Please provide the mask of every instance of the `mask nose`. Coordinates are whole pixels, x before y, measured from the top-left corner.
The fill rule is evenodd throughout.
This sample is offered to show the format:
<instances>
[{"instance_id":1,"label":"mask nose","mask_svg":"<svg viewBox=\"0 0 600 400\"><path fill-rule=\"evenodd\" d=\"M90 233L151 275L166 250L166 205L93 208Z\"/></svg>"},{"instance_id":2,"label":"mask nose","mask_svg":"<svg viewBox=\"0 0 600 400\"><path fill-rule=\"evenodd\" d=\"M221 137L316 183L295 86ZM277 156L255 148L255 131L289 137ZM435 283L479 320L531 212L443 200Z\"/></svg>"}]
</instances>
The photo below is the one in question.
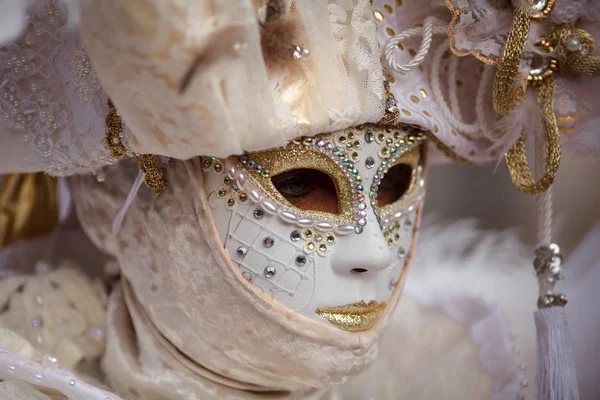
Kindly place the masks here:
<instances>
[{"instance_id":1,"label":"mask nose","mask_svg":"<svg viewBox=\"0 0 600 400\"><path fill-rule=\"evenodd\" d=\"M363 276L372 276L386 269L391 265L392 259L391 253L384 238L378 223L369 221L361 234L357 234L353 233L344 237L343 242L336 248L332 258L332 267L335 272L340 275Z\"/></svg>"}]
</instances>

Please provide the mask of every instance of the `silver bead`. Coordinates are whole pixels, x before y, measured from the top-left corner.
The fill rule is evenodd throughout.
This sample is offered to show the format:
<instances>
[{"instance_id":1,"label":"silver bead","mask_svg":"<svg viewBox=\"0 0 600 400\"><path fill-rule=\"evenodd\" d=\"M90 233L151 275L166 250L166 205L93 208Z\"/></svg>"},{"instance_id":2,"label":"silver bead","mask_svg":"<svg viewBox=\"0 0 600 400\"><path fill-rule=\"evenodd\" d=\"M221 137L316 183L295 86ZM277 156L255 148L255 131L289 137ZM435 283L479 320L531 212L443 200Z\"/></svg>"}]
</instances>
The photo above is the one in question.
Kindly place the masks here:
<instances>
[{"instance_id":1,"label":"silver bead","mask_svg":"<svg viewBox=\"0 0 600 400\"><path fill-rule=\"evenodd\" d=\"M375 159L372 157L370 156L366 158L365 163L365 167L368 169L370 169L374 167L375 163Z\"/></svg>"},{"instance_id":2,"label":"silver bead","mask_svg":"<svg viewBox=\"0 0 600 400\"><path fill-rule=\"evenodd\" d=\"M365 142L369 143L373 142L375 137L373 132L371 131L367 131L364 136Z\"/></svg>"},{"instance_id":3,"label":"silver bead","mask_svg":"<svg viewBox=\"0 0 600 400\"><path fill-rule=\"evenodd\" d=\"M75 380L70 380L69 383L70 386L75 386L76 383Z\"/></svg>"},{"instance_id":4,"label":"silver bead","mask_svg":"<svg viewBox=\"0 0 600 400\"><path fill-rule=\"evenodd\" d=\"M35 380L39 382L40 380L41 382L42 376L41 374L40 374L36 374L35 376Z\"/></svg>"},{"instance_id":5,"label":"silver bead","mask_svg":"<svg viewBox=\"0 0 600 400\"><path fill-rule=\"evenodd\" d=\"M298 230L293 230L290 235L290 239L294 242L295 242L301 239L301 232Z\"/></svg>"},{"instance_id":6,"label":"silver bead","mask_svg":"<svg viewBox=\"0 0 600 400\"><path fill-rule=\"evenodd\" d=\"M275 267L271 266L269 266L264 269L264 276L269 279L273 278L276 275L276 271Z\"/></svg>"}]
</instances>

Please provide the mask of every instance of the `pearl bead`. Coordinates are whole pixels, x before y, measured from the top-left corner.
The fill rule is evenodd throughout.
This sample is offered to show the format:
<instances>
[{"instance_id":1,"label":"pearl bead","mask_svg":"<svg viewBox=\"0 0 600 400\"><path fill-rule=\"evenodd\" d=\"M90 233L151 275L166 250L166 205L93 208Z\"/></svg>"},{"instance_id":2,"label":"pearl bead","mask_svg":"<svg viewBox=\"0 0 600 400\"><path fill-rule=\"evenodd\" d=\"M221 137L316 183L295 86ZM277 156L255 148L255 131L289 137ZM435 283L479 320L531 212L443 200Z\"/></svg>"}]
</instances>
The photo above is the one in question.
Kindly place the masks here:
<instances>
[{"instance_id":1,"label":"pearl bead","mask_svg":"<svg viewBox=\"0 0 600 400\"><path fill-rule=\"evenodd\" d=\"M566 49L571 52L578 52L582 50L582 43L577 37L571 36L566 40L565 45Z\"/></svg>"},{"instance_id":2,"label":"pearl bead","mask_svg":"<svg viewBox=\"0 0 600 400\"><path fill-rule=\"evenodd\" d=\"M277 213L277 209L275 205L273 203L266 201L261 201L263 202L259 203L262 209L267 212L271 214L275 214Z\"/></svg>"},{"instance_id":3,"label":"pearl bead","mask_svg":"<svg viewBox=\"0 0 600 400\"><path fill-rule=\"evenodd\" d=\"M282 211L280 214L281 219L289 223L293 223L297 222L298 218L293 214L289 212L285 211Z\"/></svg>"}]
</instances>

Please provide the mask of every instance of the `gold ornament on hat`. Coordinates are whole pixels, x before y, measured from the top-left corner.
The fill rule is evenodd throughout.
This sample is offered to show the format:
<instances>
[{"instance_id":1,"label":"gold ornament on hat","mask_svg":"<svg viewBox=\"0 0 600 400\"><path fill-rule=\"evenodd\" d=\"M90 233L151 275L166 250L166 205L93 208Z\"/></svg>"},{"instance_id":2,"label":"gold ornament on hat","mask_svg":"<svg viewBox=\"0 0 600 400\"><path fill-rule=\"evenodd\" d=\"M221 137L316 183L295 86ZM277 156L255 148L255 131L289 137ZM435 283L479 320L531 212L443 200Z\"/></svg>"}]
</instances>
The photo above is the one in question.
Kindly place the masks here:
<instances>
[{"instance_id":1,"label":"gold ornament on hat","mask_svg":"<svg viewBox=\"0 0 600 400\"><path fill-rule=\"evenodd\" d=\"M571 77L583 75L596 76L600 75L600 59L592 55L595 48L595 41L589 33L570 24L555 26L537 45L547 53L536 60L540 64L531 70L527 79L537 91L537 99L542 111L542 121L545 143L545 171L537 181L534 179L528 164L525 142L526 133L522 132L521 136L506 154L507 165L512 181L521 192L528 194L539 194L545 192L552 185L560 164L561 150L559 127L554 108L554 101L556 86L556 73ZM549 17L555 2L550 0L528 10L521 7L515 8L512 28L507 40L503 56L499 63L494 83L494 107L500 114L508 114L518 107L525 97L526 89L518 86L519 75L518 71L524 51L532 21Z\"/></svg>"},{"instance_id":2,"label":"gold ornament on hat","mask_svg":"<svg viewBox=\"0 0 600 400\"><path fill-rule=\"evenodd\" d=\"M109 100L108 102L109 112L106 118L107 129L105 138L106 144L110 150L113 157L137 157L139 168L144 174L144 181L147 187L151 189L155 195L159 194L168 186L168 182L163 179L163 172L160 166L160 161L158 156L154 155L147 155L133 153L129 154L121 140L122 128L122 121L113 103Z\"/></svg>"}]
</instances>

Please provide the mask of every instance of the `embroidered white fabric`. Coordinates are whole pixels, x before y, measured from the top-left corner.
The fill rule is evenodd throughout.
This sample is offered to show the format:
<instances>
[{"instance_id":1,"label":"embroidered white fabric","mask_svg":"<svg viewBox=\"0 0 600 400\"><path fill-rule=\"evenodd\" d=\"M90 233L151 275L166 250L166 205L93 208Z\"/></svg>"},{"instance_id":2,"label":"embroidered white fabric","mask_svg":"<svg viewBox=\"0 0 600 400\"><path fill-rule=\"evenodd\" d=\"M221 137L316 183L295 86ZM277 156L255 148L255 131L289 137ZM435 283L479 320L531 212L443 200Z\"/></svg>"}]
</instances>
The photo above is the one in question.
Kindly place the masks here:
<instances>
[{"instance_id":1,"label":"embroidered white fabric","mask_svg":"<svg viewBox=\"0 0 600 400\"><path fill-rule=\"evenodd\" d=\"M383 116L385 99L383 77L376 40L376 30L368 0L340 0L325 2L318 0L289 2L289 13L302 32L297 44L310 49L310 57L268 68L262 55L257 14L254 3L249 0L222 0L208 7L203 1L145 0L134 3L116 0L84 4L82 25L87 50L106 90L131 129L125 136L131 150L185 159L199 155L225 156L280 146L299 136L335 131L366 122L375 122ZM184 93L180 93L180 83L196 58L205 55L204 59ZM212 55L205 49L216 48Z\"/></svg>"},{"instance_id":2,"label":"embroidered white fabric","mask_svg":"<svg viewBox=\"0 0 600 400\"><path fill-rule=\"evenodd\" d=\"M93 172L98 168L114 162L103 142L106 129L104 119L108 110L106 99L96 75L83 49L78 30L68 27L66 7L57 0L39 0L30 7L24 29L17 39L4 47L0 47L0 136L2 144L0 148L0 172L4 173L40 170L56 176Z\"/></svg>"},{"instance_id":3,"label":"embroidered white fabric","mask_svg":"<svg viewBox=\"0 0 600 400\"><path fill-rule=\"evenodd\" d=\"M44 362L55 367L60 366L67 369L74 369L80 361L97 359L103 352L105 344L104 340L106 327L106 295L105 290L99 281L93 282L83 275L78 265L64 262L59 269L33 275L11 277L0 280L0 325L3 330L0 334L1 338L6 339L6 330L20 337L32 350L25 355L37 362ZM0 345L7 346L4 340L0 340Z\"/></svg>"}]
</instances>

